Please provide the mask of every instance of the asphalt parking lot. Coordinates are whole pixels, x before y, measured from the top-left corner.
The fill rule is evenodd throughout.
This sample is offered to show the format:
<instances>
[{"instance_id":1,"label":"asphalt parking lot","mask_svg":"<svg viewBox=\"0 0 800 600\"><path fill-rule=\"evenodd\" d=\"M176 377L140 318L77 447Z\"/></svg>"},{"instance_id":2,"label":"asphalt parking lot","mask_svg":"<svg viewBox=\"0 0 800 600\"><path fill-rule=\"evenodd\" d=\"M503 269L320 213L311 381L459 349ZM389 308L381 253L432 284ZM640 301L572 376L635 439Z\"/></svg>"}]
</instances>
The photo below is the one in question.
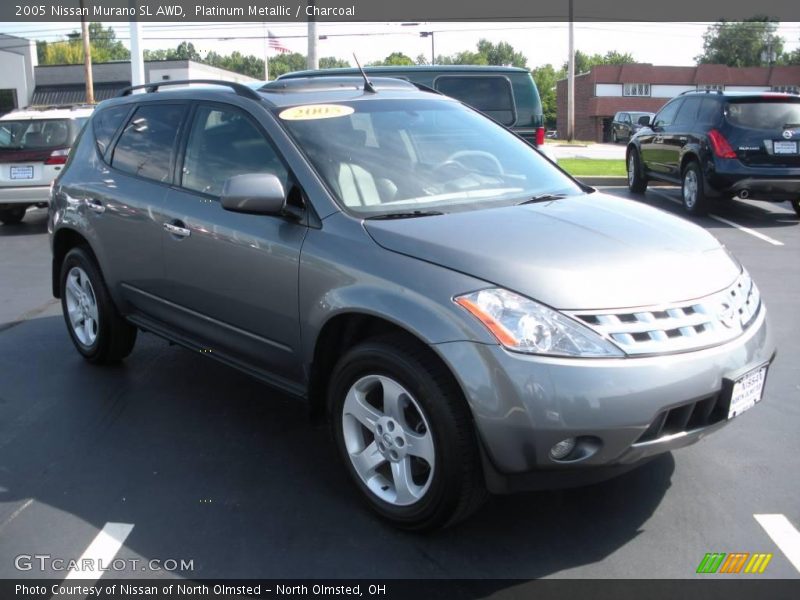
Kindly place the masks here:
<instances>
[{"instance_id":1,"label":"asphalt parking lot","mask_svg":"<svg viewBox=\"0 0 800 600\"><path fill-rule=\"evenodd\" d=\"M713 217L693 219L724 242L748 268L762 291L777 338L778 356L770 371L763 403L699 444L663 456L617 479L582 489L531 493L494 498L465 524L427 536L399 533L372 516L363 506L336 457L325 428L309 424L306 407L233 370L147 334L141 335L132 356L121 366L101 369L86 364L72 347L49 283L50 260L43 209L30 212L21 226L0 229L0 578L66 577L52 564L20 572L14 565L20 554L72 559L80 557L109 523L129 524L115 558L140 560L103 577L249 578L690 578L707 552L762 552L775 554L761 578L798 578L800 570L753 515L783 515L800 530L800 362L800 319L796 318L800 289L800 222L788 205L738 201L715 208ZM682 215L675 187L647 192L643 202ZM192 561L190 569L169 572L141 570L151 559ZM606 190L625 197L625 188Z\"/></svg>"}]
</instances>

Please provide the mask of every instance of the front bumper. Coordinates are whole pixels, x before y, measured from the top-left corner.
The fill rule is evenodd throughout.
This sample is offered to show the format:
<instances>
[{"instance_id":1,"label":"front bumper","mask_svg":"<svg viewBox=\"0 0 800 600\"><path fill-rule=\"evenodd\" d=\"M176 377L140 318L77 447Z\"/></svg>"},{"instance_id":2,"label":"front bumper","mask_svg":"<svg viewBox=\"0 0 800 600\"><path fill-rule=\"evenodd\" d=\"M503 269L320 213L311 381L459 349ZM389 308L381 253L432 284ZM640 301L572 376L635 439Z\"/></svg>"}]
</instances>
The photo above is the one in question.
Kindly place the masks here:
<instances>
[{"instance_id":1,"label":"front bumper","mask_svg":"<svg viewBox=\"0 0 800 600\"><path fill-rule=\"evenodd\" d=\"M458 379L470 405L485 458L486 480L493 492L519 488L519 481L529 480L522 487L557 487L602 479L624 471L653 456L693 443L727 424L726 390L732 381L752 369L771 362L775 348L763 305L757 318L742 336L724 345L697 351L649 357L616 359L563 359L510 353L499 346L465 342L440 343L437 348ZM568 437L578 437L586 447L575 460L555 461L548 452L554 444Z\"/></svg>"},{"instance_id":2,"label":"front bumper","mask_svg":"<svg viewBox=\"0 0 800 600\"><path fill-rule=\"evenodd\" d=\"M0 205L7 204L30 204L49 203L50 191L50 185L45 186L28 186L6 187L0 187Z\"/></svg>"}]
</instances>

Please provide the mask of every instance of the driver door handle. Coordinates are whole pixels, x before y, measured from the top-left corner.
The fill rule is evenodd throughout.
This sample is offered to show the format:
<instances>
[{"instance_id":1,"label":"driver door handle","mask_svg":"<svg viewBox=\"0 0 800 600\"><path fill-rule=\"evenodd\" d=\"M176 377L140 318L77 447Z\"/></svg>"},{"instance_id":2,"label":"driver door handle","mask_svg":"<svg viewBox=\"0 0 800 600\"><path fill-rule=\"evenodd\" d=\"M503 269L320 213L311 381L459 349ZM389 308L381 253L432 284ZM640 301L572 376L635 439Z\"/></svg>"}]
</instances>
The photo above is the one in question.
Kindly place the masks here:
<instances>
[{"instance_id":1,"label":"driver door handle","mask_svg":"<svg viewBox=\"0 0 800 600\"><path fill-rule=\"evenodd\" d=\"M183 225L185 224L180 221L178 221L171 223L164 223L164 229L173 235L178 237L183 238L187 237L191 235L191 231Z\"/></svg>"},{"instance_id":2,"label":"driver door handle","mask_svg":"<svg viewBox=\"0 0 800 600\"><path fill-rule=\"evenodd\" d=\"M88 209L96 213L101 214L105 212L106 208L99 200L92 198L88 198L85 202Z\"/></svg>"}]
</instances>

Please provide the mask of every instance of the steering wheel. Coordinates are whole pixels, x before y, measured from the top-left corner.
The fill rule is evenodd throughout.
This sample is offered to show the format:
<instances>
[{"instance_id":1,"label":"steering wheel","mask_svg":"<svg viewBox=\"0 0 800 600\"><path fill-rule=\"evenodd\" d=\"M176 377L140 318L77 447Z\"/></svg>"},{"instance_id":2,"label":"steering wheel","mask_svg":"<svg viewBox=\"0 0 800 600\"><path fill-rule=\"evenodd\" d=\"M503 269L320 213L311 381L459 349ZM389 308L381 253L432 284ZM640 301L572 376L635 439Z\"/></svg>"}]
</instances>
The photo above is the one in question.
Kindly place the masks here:
<instances>
[{"instance_id":1,"label":"steering wheel","mask_svg":"<svg viewBox=\"0 0 800 600\"><path fill-rule=\"evenodd\" d=\"M476 157L480 159L484 162L488 161L492 166L496 174L502 176L505 174L502 166L498 159L492 154L486 151L474 150L459 150L450 155L433 169L438 170L447 167L457 166L466 171L473 170L459 160L468 157Z\"/></svg>"}]
</instances>

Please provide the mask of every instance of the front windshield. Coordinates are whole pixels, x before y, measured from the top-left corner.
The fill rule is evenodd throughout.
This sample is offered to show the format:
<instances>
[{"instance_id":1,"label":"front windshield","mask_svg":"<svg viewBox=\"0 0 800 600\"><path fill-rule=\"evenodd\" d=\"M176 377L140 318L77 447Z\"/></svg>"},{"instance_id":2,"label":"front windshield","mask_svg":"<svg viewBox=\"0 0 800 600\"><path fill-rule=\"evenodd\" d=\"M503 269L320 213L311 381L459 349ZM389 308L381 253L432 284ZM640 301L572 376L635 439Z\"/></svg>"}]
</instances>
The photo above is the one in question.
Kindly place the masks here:
<instances>
[{"instance_id":1,"label":"front windshield","mask_svg":"<svg viewBox=\"0 0 800 600\"><path fill-rule=\"evenodd\" d=\"M458 103L441 99L387 100L373 99L327 105L302 106L276 110L279 118L344 208L354 214L365 217L412 211L450 212L514 203L545 194L580 194L581 189L535 150L499 125Z\"/></svg>"},{"instance_id":2,"label":"front windshield","mask_svg":"<svg viewBox=\"0 0 800 600\"><path fill-rule=\"evenodd\" d=\"M638 124L640 118L643 117L652 117L652 113L640 112L642 113L630 113L631 119L634 124Z\"/></svg>"}]
</instances>

